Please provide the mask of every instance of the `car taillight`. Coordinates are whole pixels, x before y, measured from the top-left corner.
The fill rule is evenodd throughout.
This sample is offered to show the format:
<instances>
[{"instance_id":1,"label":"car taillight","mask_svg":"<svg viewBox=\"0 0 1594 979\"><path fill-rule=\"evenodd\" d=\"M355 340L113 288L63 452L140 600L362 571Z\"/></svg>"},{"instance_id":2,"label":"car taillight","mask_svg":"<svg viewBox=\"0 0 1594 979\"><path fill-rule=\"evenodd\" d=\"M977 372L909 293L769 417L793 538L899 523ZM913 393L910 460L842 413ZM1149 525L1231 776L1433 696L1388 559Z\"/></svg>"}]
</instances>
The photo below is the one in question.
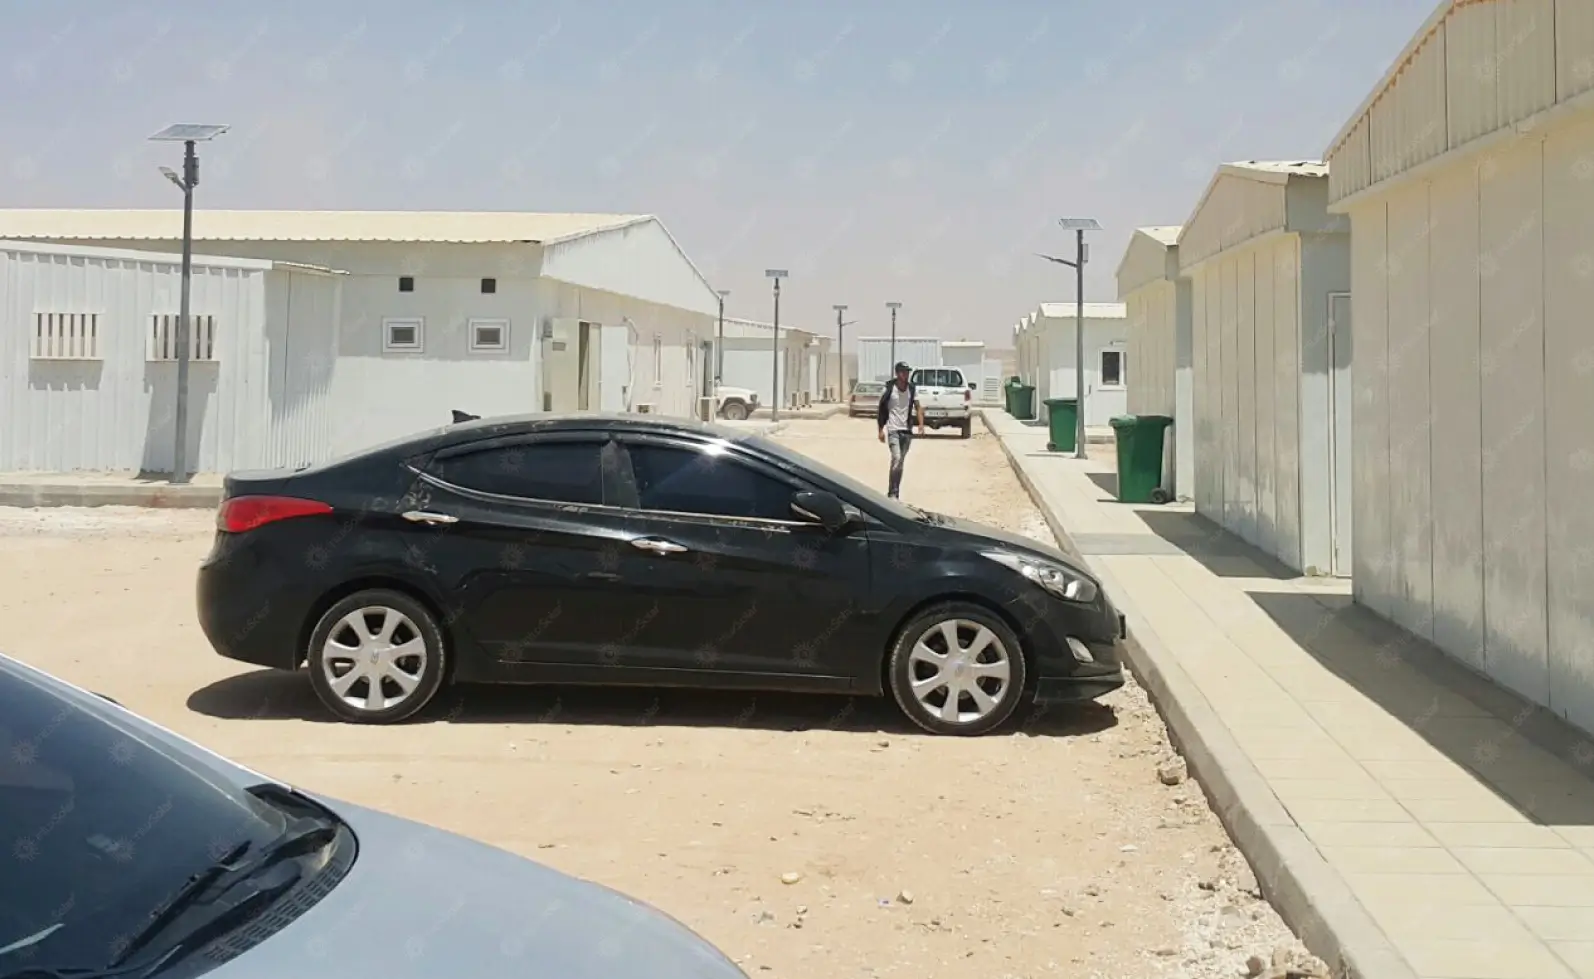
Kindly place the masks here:
<instances>
[{"instance_id":1,"label":"car taillight","mask_svg":"<svg viewBox=\"0 0 1594 979\"><path fill-rule=\"evenodd\" d=\"M229 533L243 533L273 522L296 517L332 514L332 507L323 502L299 498L275 496L240 496L225 500L218 511L217 520L217 529Z\"/></svg>"},{"instance_id":2,"label":"car taillight","mask_svg":"<svg viewBox=\"0 0 1594 979\"><path fill-rule=\"evenodd\" d=\"M965 402L969 402L971 399L971 391L965 388L964 392Z\"/></svg>"}]
</instances>

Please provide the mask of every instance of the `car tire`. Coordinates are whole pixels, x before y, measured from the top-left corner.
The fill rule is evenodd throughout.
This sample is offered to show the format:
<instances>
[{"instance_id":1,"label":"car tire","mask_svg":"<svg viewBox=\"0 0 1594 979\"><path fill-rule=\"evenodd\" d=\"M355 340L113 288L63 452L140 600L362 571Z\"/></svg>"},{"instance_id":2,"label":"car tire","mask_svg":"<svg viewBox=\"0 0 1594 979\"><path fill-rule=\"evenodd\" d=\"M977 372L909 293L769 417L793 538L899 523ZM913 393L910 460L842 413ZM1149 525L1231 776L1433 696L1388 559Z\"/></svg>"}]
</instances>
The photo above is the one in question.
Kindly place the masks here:
<instances>
[{"instance_id":1,"label":"car tire","mask_svg":"<svg viewBox=\"0 0 1594 979\"><path fill-rule=\"evenodd\" d=\"M917 726L936 735L976 736L988 733L1010 720L1026 694L1027 666L1019 636L997 615L978 604L955 601L933 606L910 619L899 632L889 654L888 677L891 693L904 714ZM941 662L950 652L947 630L956 635L959 649L967 659L962 661L963 670L943 684L916 687L916 682L940 676L959 663L946 664ZM974 685L992 702L988 706L967 692ZM947 696L957 696L951 711L946 708Z\"/></svg>"},{"instance_id":2,"label":"car tire","mask_svg":"<svg viewBox=\"0 0 1594 979\"><path fill-rule=\"evenodd\" d=\"M321 617L311 633L306 658L314 691L325 706L344 721L371 724L395 723L412 717L437 696L446 675L446 643L436 618L425 606L405 593L387 589L372 589L357 592L333 604ZM388 658L393 647L413 648L416 653ZM374 678L368 673L373 666L381 670ZM344 682L351 672L363 674ZM372 682L379 686L373 697Z\"/></svg>"},{"instance_id":3,"label":"car tire","mask_svg":"<svg viewBox=\"0 0 1594 979\"><path fill-rule=\"evenodd\" d=\"M960 429L960 438L967 439L971 438L972 432L972 421L966 418L962 423Z\"/></svg>"},{"instance_id":4,"label":"car tire","mask_svg":"<svg viewBox=\"0 0 1594 979\"><path fill-rule=\"evenodd\" d=\"M750 414L745 403L739 400L726 401L720 412L726 420L737 421L746 420Z\"/></svg>"}]
</instances>

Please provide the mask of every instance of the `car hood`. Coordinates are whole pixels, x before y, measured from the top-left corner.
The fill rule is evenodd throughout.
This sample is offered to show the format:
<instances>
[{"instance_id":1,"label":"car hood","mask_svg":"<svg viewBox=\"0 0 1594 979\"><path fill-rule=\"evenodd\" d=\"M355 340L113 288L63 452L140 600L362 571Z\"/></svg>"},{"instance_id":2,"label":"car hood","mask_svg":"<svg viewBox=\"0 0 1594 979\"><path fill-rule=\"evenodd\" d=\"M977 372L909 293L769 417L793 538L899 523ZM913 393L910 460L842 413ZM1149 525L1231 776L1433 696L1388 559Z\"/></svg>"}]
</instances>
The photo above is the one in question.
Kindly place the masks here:
<instances>
[{"instance_id":1,"label":"car hood","mask_svg":"<svg viewBox=\"0 0 1594 979\"><path fill-rule=\"evenodd\" d=\"M573 878L530 860L457 835L324 797L322 801L348 822L359 840L359 854L347 876L324 898L282 930L210 973L220 979L339 979L346 976L381 976L387 979L530 977L534 979L746 979L745 973L709 943L663 912L595 883Z\"/></svg>"},{"instance_id":2,"label":"car hood","mask_svg":"<svg viewBox=\"0 0 1594 979\"><path fill-rule=\"evenodd\" d=\"M938 513L930 513L929 518L937 532L953 538L963 545L973 547L987 547L995 546L1041 558L1060 565L1094 582L1096 577L1075 559L1056 547L1030 537L973 521Z\"/></svg>"}]
</instances>

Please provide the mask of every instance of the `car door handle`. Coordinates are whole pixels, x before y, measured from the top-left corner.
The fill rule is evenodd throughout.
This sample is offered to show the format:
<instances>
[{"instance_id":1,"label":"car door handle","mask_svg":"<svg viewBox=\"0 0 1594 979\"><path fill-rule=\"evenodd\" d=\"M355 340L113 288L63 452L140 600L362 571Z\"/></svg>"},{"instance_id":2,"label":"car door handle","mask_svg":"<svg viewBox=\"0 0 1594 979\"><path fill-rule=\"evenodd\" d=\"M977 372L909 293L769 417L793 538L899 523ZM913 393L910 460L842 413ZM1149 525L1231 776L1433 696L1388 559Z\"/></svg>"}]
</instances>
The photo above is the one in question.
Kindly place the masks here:
<instances>
[{"instance_id":1,"label":"car door handle","mask_svg":"<svg viewBox=\"0 0 1594 979\"><path fill-rule=\"evenodd\" d=\"M433 512L412 510L404 512L401 516L408 521L420 523L435 524L452 524L458 522L458 518L450 515Z\"/></svg>"},{"instance_id":2,"label":"car door handle","mask_svg":"<svg viewBox=\"0 0 1594 979\"><path fill-rule=\"evenodd\" d=\"M657 538L638 538L631 541L633 546L642 550L646 550L658 555L682 553L688 551L686 547L673 542Z\"/></svg>"}]
</instances>

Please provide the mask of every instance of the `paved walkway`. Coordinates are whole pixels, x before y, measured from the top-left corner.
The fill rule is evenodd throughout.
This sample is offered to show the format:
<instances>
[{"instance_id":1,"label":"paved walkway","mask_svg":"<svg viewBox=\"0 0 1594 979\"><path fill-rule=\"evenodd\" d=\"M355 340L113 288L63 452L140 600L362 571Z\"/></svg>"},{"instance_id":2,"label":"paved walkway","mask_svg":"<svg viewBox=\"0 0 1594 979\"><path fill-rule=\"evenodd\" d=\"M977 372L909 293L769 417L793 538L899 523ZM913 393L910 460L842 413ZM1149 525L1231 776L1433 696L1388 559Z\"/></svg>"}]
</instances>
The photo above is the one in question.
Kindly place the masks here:
<instances>
[{"instance_id":1,"label":"paved walkway","mask_svg":"<svg viewBox=\"0 0 1594 979\"><path fill-rule=\"evenodd\" d=\"M1564 979L1594 975L1594 743L1351 603L1348 581L1300 578L1193 513L1191 506L1137 507L1116 503L1111 449L1096 449L1086 462L1045 452L1045 433L992 409L985 416L1049 517L1102 579L1131 624L1131 658L1195 772L1280 911L1314 951L1365 979Z\"/></svg>"}]
</instances>

